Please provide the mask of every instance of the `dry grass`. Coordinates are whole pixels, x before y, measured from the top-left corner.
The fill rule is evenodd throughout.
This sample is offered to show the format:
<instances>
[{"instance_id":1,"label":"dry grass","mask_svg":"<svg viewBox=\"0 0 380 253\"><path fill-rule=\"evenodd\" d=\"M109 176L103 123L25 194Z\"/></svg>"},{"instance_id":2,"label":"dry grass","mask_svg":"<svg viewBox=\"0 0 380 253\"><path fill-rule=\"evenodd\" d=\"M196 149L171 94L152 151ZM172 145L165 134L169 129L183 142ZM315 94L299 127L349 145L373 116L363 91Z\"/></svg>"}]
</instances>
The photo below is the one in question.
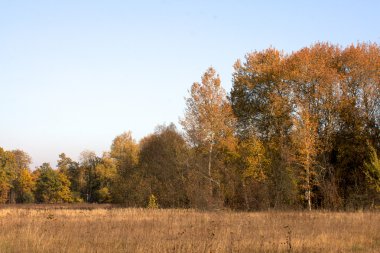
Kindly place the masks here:
<instances>
[{"instance_id":1,"label":"dry grass","mask_svg":"<svg viewBox=\"0 0 380 253\"><path fill-rule=\"evenodd\" d=\"M119 208L83 210L79 209L22 209L13 207L0 210L0 252L153 252L157 253L164 252L380 252L380 213L363 212L351 213L311 212L267 212L247 213L221 212L203 212L191 210L169 210L123 209Z\"/></svg>"}]
</instances>

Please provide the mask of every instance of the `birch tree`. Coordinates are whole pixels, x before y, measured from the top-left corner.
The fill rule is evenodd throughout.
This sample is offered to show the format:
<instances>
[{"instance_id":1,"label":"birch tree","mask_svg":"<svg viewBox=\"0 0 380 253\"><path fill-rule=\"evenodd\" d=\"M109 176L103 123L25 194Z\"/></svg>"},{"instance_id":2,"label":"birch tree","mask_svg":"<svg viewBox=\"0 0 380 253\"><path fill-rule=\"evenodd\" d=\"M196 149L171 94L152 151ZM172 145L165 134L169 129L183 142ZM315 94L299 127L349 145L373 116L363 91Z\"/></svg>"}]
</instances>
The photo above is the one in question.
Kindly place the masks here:
<instances>
[{"instance_id":1,"label":"birch tree","mask_svg":"<svg viewBox=\"0 0 380 253\"><path fill-rule=\"evenodd\" d=\"M232 148L234 142L233 138L234 124L234 119L229 101L227 99L225 91L221 85L220 77L211 66L203 75L200 83L196 82L192 85L189 96L186 100L186 109L184 119L180 122L184 129L188 140L192 146L204 154L207 154L207 172L206 176L201 170L202 176L208 177L211 195L213 191L214 186L220 187L220 182L217 177L216 169L214 167L214 160L216 149L225 149Z\"/></svg>"}]
</instances>

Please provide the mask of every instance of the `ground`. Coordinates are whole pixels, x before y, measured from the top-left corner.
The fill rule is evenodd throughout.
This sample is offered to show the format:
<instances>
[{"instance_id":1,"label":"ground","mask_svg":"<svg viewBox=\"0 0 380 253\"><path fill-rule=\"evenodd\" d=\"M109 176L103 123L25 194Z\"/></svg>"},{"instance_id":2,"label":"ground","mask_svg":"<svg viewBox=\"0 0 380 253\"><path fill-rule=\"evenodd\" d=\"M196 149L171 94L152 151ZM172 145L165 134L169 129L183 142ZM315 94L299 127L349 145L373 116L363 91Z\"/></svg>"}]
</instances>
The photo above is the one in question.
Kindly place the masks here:
<instances>
[{"instance_id":1,"label":"ground","mask_svg":"<svg viewBox=\"0 0 380 253\"><path fill-rule=\"evenodd\" d=\"M380 252L380 212L325 212L319 211L277 212L273 211L265 212L200 211L192 210L176 210L116 208L112 206L85 205L81 206L59 205L39 205L21 206L0 206L0 252L127 252L291 252Z\"/></svg>"}]
</instances>

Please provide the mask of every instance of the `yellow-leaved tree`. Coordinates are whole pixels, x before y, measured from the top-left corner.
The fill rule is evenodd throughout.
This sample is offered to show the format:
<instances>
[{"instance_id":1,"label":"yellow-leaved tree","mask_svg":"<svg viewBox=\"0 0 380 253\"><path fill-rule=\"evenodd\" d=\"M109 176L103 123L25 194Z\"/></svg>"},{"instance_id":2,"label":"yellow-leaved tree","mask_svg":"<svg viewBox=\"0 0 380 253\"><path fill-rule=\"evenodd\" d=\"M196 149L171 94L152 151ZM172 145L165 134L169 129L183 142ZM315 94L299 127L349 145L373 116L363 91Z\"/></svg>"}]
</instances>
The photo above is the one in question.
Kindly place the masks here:
<instances>
[{"instance_id":1,"label":"yellow-leaved tree","mask_svg":"<svg viewBox=\"0 0 380 253\"><path fill-rule=\"evenodd\" d=\"M208 179L211 198L215 194L216 190L221 187L221 174L215 163L224 163L217 155L223 152L227 152L235 148L234 128L235 120L233 115L231 106L226 96L225 91L221 85L221 81L219 76L211 66L203 75L200 83L194 82L189 92L189 96L186 100L186 106L185 117L180 122L184 129L188 140L190 144L200 156L206 156L206 166L200 166L197 170L198 175Z\"/></svg>"}]
</instances>

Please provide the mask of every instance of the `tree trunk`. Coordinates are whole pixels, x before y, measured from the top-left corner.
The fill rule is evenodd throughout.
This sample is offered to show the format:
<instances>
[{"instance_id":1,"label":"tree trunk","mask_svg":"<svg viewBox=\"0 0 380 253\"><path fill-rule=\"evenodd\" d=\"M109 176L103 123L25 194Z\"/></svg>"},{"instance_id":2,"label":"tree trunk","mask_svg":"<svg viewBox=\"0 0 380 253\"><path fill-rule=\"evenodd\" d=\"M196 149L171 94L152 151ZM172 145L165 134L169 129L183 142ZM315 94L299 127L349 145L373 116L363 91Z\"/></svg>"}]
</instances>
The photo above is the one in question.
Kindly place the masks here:
<instances>
[{"instance_id":1,"label":"tree trunk","mask_svg":"<svg viewBox=\"0 0 380 253\"><path fill-rule=\"evenodd\" d=\"M242 182L243 190L244 198L247 212L248 211L250 210L250 209L248 197L247 192L245 181L243 178Z\"/></svg>"},{"instance_id":2,"label":"tree trunk","mask_svg":"<svg viewBox=\"0 0 380 253\"><path fill-rule=\"evenodd\" d=\"M310 212L312 208L311 201L311 194L310 177L310 169L309 165L307 165L306 170L306 181L307 185L306 185L307 187L306 194L308 205L308 209ZM309 156L306 157L309 158Z\"/></svg>"},{"instance_id":3,"label":"tree trunk","mask_svg":"<svg viewBox=\"0 0 380 253\"><path fill-rule=\"evenodd\" d=\"M312 210L311 201L311 193L310 188L307 192L308 204L308 210L311 211Z\"/></svg>"},{"instance_id":4,"label":"tree trunk","mask_svg":"<svg viewBox=\"0 0 380 253\"><path fill-rule=\"evenodd\" d=\"M211 141L209 151L208 168L208 172L210 187L210 196L213 197L213 185L211 171L211 165L213 148L213 144Z\"/></svg>"}]
</instances>

